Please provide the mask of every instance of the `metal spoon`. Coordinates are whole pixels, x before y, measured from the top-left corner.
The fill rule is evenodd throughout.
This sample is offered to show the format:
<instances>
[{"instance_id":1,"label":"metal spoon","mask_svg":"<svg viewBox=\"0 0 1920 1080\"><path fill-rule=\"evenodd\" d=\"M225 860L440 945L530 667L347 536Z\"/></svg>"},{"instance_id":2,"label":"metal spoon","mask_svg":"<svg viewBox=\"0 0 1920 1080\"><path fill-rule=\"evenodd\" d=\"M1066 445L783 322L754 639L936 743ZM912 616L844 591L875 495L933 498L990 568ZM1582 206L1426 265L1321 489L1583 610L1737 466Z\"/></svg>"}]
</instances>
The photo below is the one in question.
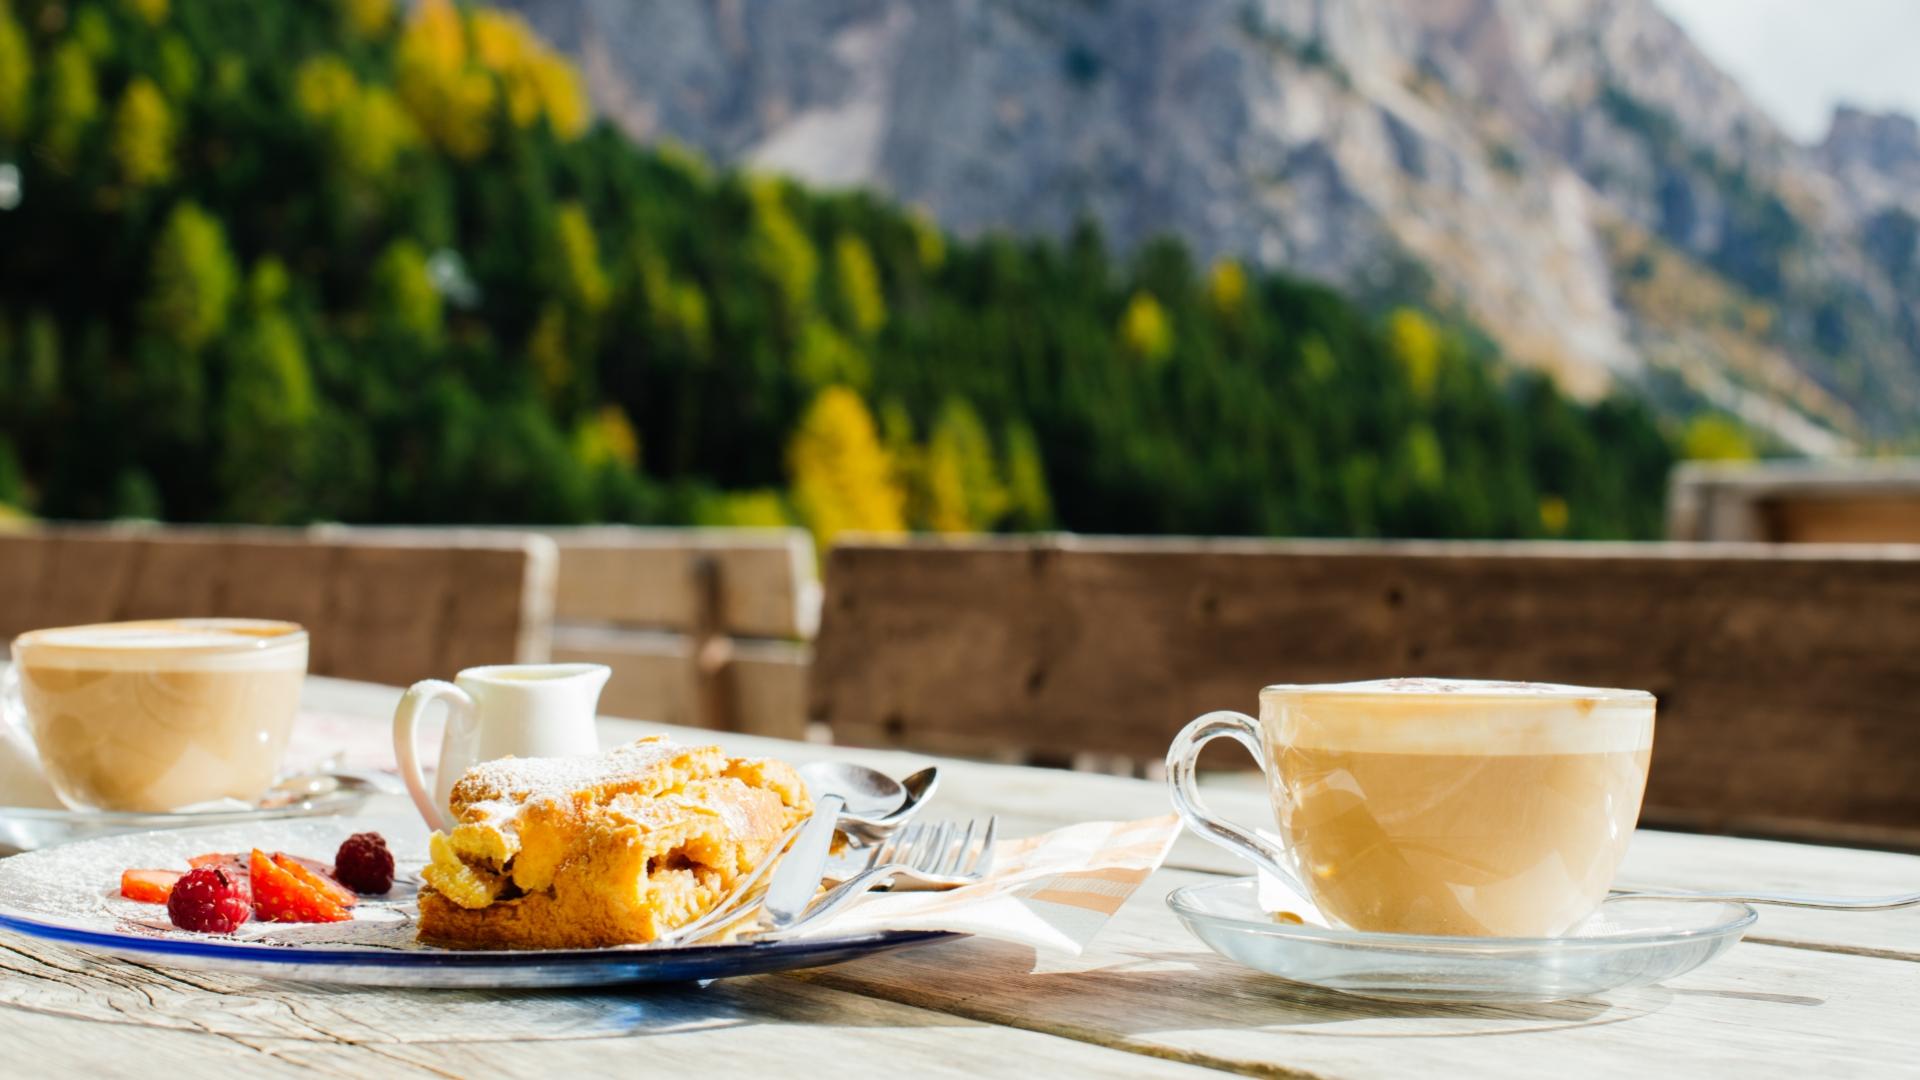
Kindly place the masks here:
<instances>
[{"instance_id":1,"label":"metal spoon","mask_svg":"<svg viewBox=\"0 0 1920 1080\"><path fill-rule=\"evenodd\" d=\"M894 812L908 799L905 787L885 774L863 766L842 762L815 762L800 770L815 801L814 812L772 874L764 900L764 910L770 925L778 930L798 919L819 887L837 824L843 817L871 823Z\"/></svg>"},{"instance_id":2,"label":"metal spoon","mask_svg":"<svg viewBox=\"0 0 1920 1080\"><path fill-rule=\"evenodd\" d=\"M875 843L884 839L895 829L904 824L923 807L936 790L939 778L938 767L928 767L910 775L900 782L906 796L897 808L875 821L855 820L843 815L840 826L855 842Z\"/></svg>"},{"instance_id":3,"label":"metal spoon","mask_svg":"<svg viewBox=\"0 0 1920 1080\"><path fill-rule=\"evenodd\" d=\"M807 764L798 770L818 803L824 796L839 796L844 804L839 816L867 823L877 823L898 810L908 799L907 789L902 783L877 770L851 762L822 761Z\"/></svg>"}]
</instances>

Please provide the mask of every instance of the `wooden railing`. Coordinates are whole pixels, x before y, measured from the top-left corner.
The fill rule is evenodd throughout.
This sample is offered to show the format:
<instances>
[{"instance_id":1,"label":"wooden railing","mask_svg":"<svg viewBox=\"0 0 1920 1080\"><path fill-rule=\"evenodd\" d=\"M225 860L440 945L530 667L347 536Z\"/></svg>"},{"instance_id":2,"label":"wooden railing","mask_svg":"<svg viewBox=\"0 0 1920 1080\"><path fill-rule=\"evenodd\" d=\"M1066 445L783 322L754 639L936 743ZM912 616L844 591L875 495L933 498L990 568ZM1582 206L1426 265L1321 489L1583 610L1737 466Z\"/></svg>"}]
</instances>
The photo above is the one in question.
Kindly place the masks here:
<instances>
[{"instance_id":1,"label":"wooden railing","mask_svg":"<svg viewBox=\"0 0 1920 1080\"><path fill-rule=\"evenodd\" d=\"M834 549L809 707L839 741L973 755L1063 757L1088 752L1158 760L1176 729L1201 711L1253 707L1259 686L1420 674L1538 680L1651 689L1661 700L1645 819L1667 825L1920 847L1920 548L1693 544L1487 544L1058 539Z\"/></svg>"},{"instance_id":2,"label":"wooden railing","mask_svg":"<svg viewBox=\"0 0 1920 1080\"><path fill-rule=\"evenodd\" d=\"M185 616L238 616L299 621L311 632L309 669L314 673L399 684L477 664L546 658L556 556L554 542L539 536L452 530L423 535L314 535L295 530L158 528L149 526L54 526L0 534L0 642L32 628L120 620Z\"/></svg>"},{"instance_id":3,"label":"wooden railing","mask_svg":"<svg viewBox=\"0 0 1920 1080\"><path fill-rule=\"evenodd\" d=\"M794 738L805 737L805 686L821 596L816 559L808 534L798 530L653 529L611 526L547 530L561 553L552 647L554 658L606 663L615 670L601 701L604 713L657 721Z\"/></svg>"},{"instance_id":4,"label":"wooden railing","mask_svg":"<svg viewBox=\"0 0 1920 1080\"><path fill-rule=\"evenodd\" d=\"M1812 543L1920 543L1920 459L1722 464L1689 464L1674 471L1669 494L1668 535L1674 540Z\"/></svg>"},{"instance_id":5,"label":"wooden railing","mask_svg":"<svg viewBox=\"0 0 1920 1080\"><path fill-rule=\"evenodd\" d=\"M236 615L292 619L312 629L314 672L400 684L478 664L553 659L603 662L614 668L600 706L610 715L797 738L805 735L805 679L819 606L818 570L809 537L799 530L648 529L612 526L538 530L319 526L307 529L203 528L126 524L36 526L0 536L0 640L33 627L145 617Z\"/></svg>"}]
</instances>

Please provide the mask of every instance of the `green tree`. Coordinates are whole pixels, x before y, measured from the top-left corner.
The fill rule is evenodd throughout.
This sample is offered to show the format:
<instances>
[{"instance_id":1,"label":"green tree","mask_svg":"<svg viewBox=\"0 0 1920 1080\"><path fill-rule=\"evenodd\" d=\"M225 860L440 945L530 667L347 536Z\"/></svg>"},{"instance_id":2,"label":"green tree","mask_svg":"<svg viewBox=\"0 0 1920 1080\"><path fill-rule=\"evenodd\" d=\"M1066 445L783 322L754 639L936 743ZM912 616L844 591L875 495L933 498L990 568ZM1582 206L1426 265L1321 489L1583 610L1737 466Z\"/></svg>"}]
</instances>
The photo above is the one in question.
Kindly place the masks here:
<instances>
[{"instance_id":1,"label":"green tree","mask_svg":"<svg viewBox=\"0 0 1920 1080\"><path fill-rule=\"evenodd\" d=\"M9 3L0 3L0 138L17 139L24 135L31 112L31 90L33 82L34 63L25 32L13 15Z\"/></svg>"},{"instance_id":2,"label":"green tree","mask_svg":"<svg viewBox=\"0 0 1920 1080\"><path fill-rule=\"evenodd\" d=\"M805 385L816 388L841 383L863 390L871 383L871 371L866 358L859 349L823 320L810 318L803 327L794 352L794 371Z\"/></svg>"},{"instance_id":3,"label":"green tree","mask_svg":"<svg viewBox=\"0 0 1920 1080\"><path fill-rule=\"evenodd\" d=\"M583 206L577 202L569 202L559 207L555 221L556 236L566 292L573 303L582 310L589 312L600 311L606 304L610 294L610 287L601 265L593 227Z\"/></svg>"},{"instance_id":4,"label":"green tree","mask_svg":"<svg viewBox=\"0 0 1920 1080\"><path fill-rule=\"evenodd\" d=\"M812 307L818 260L813 244L787 208L783 183L769 178L756 178L748 183L752 212L752 229L748 245L752 260L764 279L773 284L781 300L786 317L796 325Z\"/></svg>"},{"instance_id":5,"label":"green tree","mask_svg":"<svg viewBox=\"0 0 1920 1080\"><path fill-rule=\"evenodd\" d=\"M381 39L390 32L394 19L394 0L339 0L343 21L350 35L362 39Z\"/></svg>"},{"instance_id":6,"label":"green tree","mask_svg":"<svg viewBox=\"0 0 1920 1080\"><path fill-rule=\"evenodd\" d=\"M143 77L137 77L129 82L115 113L112 147L120 175L129 186L139 188L164 182L172 176L174 169L173 157L174 129L172 115L165 98L153 82Z\"/></svg>"},{"instance_id":7,"label":"green tree","mask_svg":"<svg viewBox=\"0 0 1920 1080\"><path fill-rule=\"evenodd\" d=\"M220 222L194 203L185 200L174 207L156 242L151 264L147 317L150 325L167 340L188 350L199 349L224 328L237 282L237 271Z\"/></svg>"},{"instance_id":8,"label":"green tree","mask_svg":"<svg viewBox=\"0 0 1920 1080\"><path fill-rule=\"evenodd\" d=\"M440 340L443 321L443 300L431 277L426 256L417 243L409 239L398 239L387 246L373 267L371 299L378 323L392 333L411 340L420 346L431 346Z\"/></svg>"},{"instance_id":9,"label":"green tree","mask_svg":"<svg viewBox=\"0 0 1920 1080\"><path fill-rule=\"evenodd\" d=\"M256 266L248 282L247 312L225 349L225 380L219 411L222 445L221 463L227 498L225 514L233 520L276 523L301 521L311 514L315 423L318 411L315 389L298 329L282 308L286 286L286 271L276 262L268 259Z\"/></svg>"},{"instance_id":10,"label":"green tree","mask_svg":"<svg viewBox=\"0 0 1920 1080\"><path fill-rule=\"evenodd\" d=\"M933 428L926 451L927 484L931 503L929 526L937 531L961 533L989 530L996 526L1009 508L1008 490L1000 477L989 436L977 413L964 399L954 398L945 403Z\"/></svg>"},{"instance_id":11,"label":"green tree","mask_svg":"<svg viewBox=\"0 0 1920 1080\"><path fill-rule=\"evenodd\" d=\"M70 157L78 148L82 139L100 113L99 93L92 59L81 44L69 41L57 47L48 59L42 137L47 148L62 158Z\"/></svg>"},{"instance_id":12,"label":"green tree","mask_svg":"<svg viewBox=\"0 0 1920 1080\"><path fill-rule=\"evenodd\" d=\"M1053 524L1053 509L1039 443L1030 427L1023 423L1014 423L1008 427L1005 438L1006 449L1005 453L1009 517L1008 522L1014 529L1026 531L1049 529Z\"/></svg>"},{"instance_id":13,"label":"green tree","mask_svg":"<svg viewBox=\"0 0 1920 1080\"><path fill-rule=\"evenodd\" d=\"M885 323L887 315L886 303L878 271L870 251L857 235L843 234L835 241L836 285L850 328L865 338L877 333Z\"/></svg>"}]
</instances>

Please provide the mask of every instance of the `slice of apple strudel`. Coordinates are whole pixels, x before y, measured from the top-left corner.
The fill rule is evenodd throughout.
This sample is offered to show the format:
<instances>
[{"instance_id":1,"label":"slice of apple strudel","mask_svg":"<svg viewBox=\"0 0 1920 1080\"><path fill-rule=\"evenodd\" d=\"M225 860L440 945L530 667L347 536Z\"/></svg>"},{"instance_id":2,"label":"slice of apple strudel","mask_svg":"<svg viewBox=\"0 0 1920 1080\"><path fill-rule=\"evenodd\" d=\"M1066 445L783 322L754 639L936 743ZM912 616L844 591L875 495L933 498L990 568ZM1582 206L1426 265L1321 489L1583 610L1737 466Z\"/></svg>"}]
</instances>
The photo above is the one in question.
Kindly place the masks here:
<instances>
[{"instance_id":1,"label":"slice of apple strudel","mask_svg":"<svg viewBox=\"0 0 1920 1080\"><path fill-rule=\"evenodd\" d=\"M649 942L707 913L773 851L784 834L812 810L805 786L792 767L777 761L727 757L718 746L689 747L653 736L594 757L572 759L508 758L476 766L451 791L452 830L433 834L420 898L418 936L424 941L462 947L570 948Z\"/></svg>"}]
</instances>

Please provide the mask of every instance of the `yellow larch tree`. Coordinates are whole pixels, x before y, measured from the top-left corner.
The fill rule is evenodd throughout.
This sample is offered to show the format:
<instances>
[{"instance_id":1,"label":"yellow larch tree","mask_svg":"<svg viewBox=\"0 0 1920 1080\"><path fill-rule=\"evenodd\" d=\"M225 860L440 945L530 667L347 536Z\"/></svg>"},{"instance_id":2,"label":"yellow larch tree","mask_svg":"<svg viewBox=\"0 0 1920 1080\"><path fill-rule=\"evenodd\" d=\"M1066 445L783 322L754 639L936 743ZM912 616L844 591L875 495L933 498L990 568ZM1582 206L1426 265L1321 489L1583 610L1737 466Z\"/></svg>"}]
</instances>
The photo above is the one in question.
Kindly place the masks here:
<instances>
[{"instance_id":1,"label":"yellow larch tree","mask_svg":"<svg viewBox=\"0 0 1920 1080\"><path fill-rule=\"evenodd\" d=\"M1152 294L1138 290L1130 299L1120 321L1119 334L1122 344L1133 355L1156 367L1170 356L1173 342L1173 334L1171 321L1164 308Z\"/></svg>"},{"instance_id":2,"label":"yellow larch tree","mask_svg":"<svg viewBox=\"0 0 1920 1080\"><path fill-rule=\"evenodd\" d=\"M823 550L840 533L852 531L894 535L904 531L903 496L867 405L854 390L840 385L822 389L806 411L788 446L788 467L794 507Z\"/></svg>"},{"instance_id":3,"label":"yellow larch tree","mask_svg":"<svg viewBox=\"0 0 1920 1080\"><path fill-rule=\"evenodd\" d=\"M1415 309L1400 307L1389 316L1387 331L1391 351L1403 370L1413 391L1422 400L1430 399L1437 383L1441 359L1441 335L1428 318Z\"/></svg>"}]
</instances>

